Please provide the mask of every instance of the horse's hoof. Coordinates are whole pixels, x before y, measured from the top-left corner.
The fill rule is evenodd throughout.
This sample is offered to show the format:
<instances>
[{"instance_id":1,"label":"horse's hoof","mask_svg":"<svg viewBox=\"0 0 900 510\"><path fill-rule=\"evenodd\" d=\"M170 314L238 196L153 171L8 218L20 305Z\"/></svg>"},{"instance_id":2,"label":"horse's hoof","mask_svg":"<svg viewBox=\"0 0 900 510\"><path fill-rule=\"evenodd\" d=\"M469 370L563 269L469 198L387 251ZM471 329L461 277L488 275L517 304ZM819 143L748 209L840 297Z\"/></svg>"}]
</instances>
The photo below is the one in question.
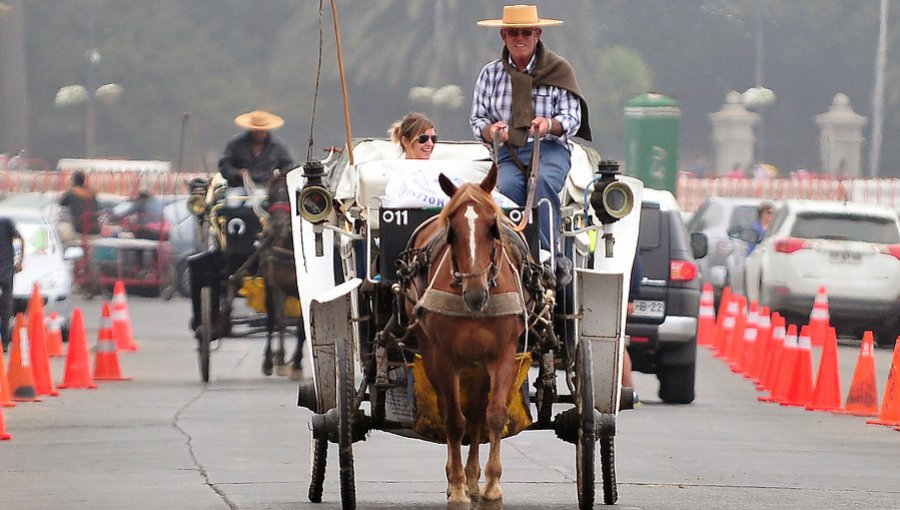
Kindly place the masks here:
<instances>
[{"instance_id":1,"label":"horse's hoof","mask_svg":"<svg viewBox=\"0 0 900 510\"><path fill-rule=\"evenodd\" d=\"M502 500L503 496L503 492L498 483L490 486L486 484L483 491L481 493L481 499L488 501L497 501Z\"/></svg>"},{"instance_id":2,"label":"horse's hoof","mask_svg":"<svg viewBox=\"0 0 900 510\"><path fill-rule=\"evenodd\" d=\"M273 373L273 364L271 360L269 359L265 359L262 365L262 373L267 376L271 376Z\"/></svg>"},{"instance_id":3,"label":"horse's hoof","mask_svg":"<svg viewBox=\"0 0 900 510\"><path fill-rule=\"evenodd\" d=\"M281 364L283 365L278 365L277 370L278 375L281 376L287 376L291 375L292 371L292 368L290 364Z\"/></svg>"},{"instance_id":4,"label":"horse's hoof","mask_svg":"<svg viewBox=\"0 0 900 510\"><path fill-rule=\"evenodd\" d=\"M302 368L294 368L291 372L289 377L291 381L300 381L304 379L304 374Z\"/></svg>"}]
</instances>

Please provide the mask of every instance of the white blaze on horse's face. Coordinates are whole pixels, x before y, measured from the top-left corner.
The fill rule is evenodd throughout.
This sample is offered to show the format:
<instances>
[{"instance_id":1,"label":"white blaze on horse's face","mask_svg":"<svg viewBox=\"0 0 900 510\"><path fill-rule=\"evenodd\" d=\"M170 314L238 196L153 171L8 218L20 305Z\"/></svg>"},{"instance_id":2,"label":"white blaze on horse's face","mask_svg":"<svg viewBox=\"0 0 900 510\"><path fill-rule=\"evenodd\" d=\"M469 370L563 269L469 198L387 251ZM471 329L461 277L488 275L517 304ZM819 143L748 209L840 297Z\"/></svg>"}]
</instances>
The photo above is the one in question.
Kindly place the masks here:
<instances>
[{"instance_id":1,"label":"white blaze on horse's face","mask_svg":"<svg viewBox=\"0 0 900 510\"><path fill-rule=\"evenodd\" d=\"M475 227L478 217L477 213L472 205L468 205L464 216L467 218L469 230L469 247L471 260L473 264L476 259L476 250Z\"/></svg>"}]
</instances>

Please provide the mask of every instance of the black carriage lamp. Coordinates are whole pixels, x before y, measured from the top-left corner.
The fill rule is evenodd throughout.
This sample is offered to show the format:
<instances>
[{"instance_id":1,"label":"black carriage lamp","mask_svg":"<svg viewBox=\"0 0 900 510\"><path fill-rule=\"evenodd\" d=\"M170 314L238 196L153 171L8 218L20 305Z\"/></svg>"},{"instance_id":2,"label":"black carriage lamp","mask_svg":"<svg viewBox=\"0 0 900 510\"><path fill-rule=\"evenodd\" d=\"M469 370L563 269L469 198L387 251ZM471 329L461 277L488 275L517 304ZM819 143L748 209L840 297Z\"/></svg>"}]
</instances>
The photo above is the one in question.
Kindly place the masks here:
<instances>
[{"instance_id":1,"label":"black carriage lamp","mask_svg":"<svg viewBox=\"0 0 900 510\"><path fill-rule=\"evenodd\" d=\"M634 196L630 187L616 177L620 175L619 162L615 160L601 160L598 165L590 197L590 203L598 220L604 225L613 223L624 217L632 211L634 204Z\"/></svg>"},{"instance_id":2,"label":"black carriage lamp","mask_svg":"<svg viewBox=\"0 0 900 510\"><path fill-rule=\"evenodd\" d=\"M310 223L319 224L326 220L333 210L332 196L324 184L324 166L319 160L310 160L303 167L303 173L306 178L306 183L301 189L297 190L297 213Z\"/></svg>"},{"instance_id":3,"label":"black carriage lamp","mask_svg":"<svg viewBox=\"0 0 900 510\"><path fill-rule=\"evenodd\" d=\"M315 256L324 256L323 235L324 223L333 211L333 203L332 196L324 184L324 166L319 160L310 160L302 167L306 182L303 187L296 192L297 213L306 221L313 224L315 240Z\"/></svg>"},{"instance_id":4,"label":"black carriage lamp","mask_svg":"<svg viewBox=\"0 0 900 510\"><path fill-rule=\"evenodd\" d=\"M595 178L592 182L593 187L590 197L590 203L598 220L605 226L613 223L629 214L634 206L634 196L630 187L617 179L620 174L619 162L615 160L601 160L598 165ZM613 256L613 246L615 241L611 232L607 231L602 236L605 242L605 254L608 258Z\"/></svg>"}]
</instances>

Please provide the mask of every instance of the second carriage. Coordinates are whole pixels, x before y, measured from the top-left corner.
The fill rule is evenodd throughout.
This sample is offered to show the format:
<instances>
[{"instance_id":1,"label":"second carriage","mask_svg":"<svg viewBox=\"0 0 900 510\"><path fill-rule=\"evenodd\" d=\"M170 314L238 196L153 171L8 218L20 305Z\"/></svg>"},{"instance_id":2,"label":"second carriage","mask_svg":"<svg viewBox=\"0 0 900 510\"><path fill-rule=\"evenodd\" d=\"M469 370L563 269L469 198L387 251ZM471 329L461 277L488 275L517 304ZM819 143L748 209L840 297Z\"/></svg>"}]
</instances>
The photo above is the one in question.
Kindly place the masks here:
<instances>
[{"instance_id":1,"label":"second carriage","mask_svg":"<svg viewBox=\"0 0 900 510\"><path fill-rule=\"evenodd\" d=\"M260 271L260 254L276 234L265 228L271 215L268 211L274 186L285 181L283 176L268 187L258 186L246 178L243 187L229 187L220 174L208 179L197 178L191 182L188 207L198 223L194 254L188 258L193 315L190 326L198 343L198 360L201 377L204 382L210 382L210 355L218 340L232 336L241 336L267 330L269 334L263 364L263 372L271 376L273 367L282 375L287 375L283 341L279 350L273 355L270 344L273 331L283 325L273 323L273 306L267 299L266 286ZM299 303L296 298L289 298L277 303L284 309L276 318L297 319L300 314ZM297 329L298 341L295 357L302 355L300 342L303 330ZM243 299L245 307L234 306Z\"/></svg>"},{"instance_id":2,"label":"second carriage","mask_svg":"<svg viewBox=\"0 0 900 510\"><path fill-rule=\"evenodd\" d=\"M437 407L416 353L418 339L410 336L398 289L398 268L409 237L421 222L438 212L438 201L408 187L427 182L441 173L461 181L480 181L491 166L490 154L481 143L440 143L429 161L398 160L394 145L382 140L359 140L339 158L325 166L313 161L287 175L292 205L298 283L306 333L311 340L313 379L300 385L298 403L312 411L312 457L309 500L321 502L328 442L338 443L342 508L356 508L352 445L373 429L442 443ZM593 508L595 496L595 450L599 442L603 501L610 505L617 500L614 457L615 415L630 403L622 395L620 380L624 342L625 296L637 241L641 181L617 174L617 165L604 162L591 149L572 143L572 168L563 193L562 226L552 243L575 266L569 283L551 256L545 264L550 273L560 273L562 285L556 286L551 310L533 310L529 327L530 341L522 342L521 355L532 357L520 374L521 390L511 404L510 436L522 430L553 429L559 438L575 445L579 509ZM532 242L534 261L544 258ZM572 404L560 413L553 404ZM509 215L522 215L526 212L513 208Z\"/></svg>"}]
</instances>

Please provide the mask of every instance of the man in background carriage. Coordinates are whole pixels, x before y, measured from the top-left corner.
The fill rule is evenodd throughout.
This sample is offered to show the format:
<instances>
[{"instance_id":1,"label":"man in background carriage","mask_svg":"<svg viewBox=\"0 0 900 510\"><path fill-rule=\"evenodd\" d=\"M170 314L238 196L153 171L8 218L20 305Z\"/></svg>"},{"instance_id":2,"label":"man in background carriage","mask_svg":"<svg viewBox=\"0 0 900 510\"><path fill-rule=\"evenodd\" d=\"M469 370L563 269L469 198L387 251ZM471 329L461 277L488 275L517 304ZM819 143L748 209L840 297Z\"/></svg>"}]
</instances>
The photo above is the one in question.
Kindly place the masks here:
<instances>
[{"instance_id":1,"label":"man in background carriage","mask_svg":"<svg viewBox=\"0 0 900 510\"><path fill-rule=\"evenodd\" d=\"M235 136L229 141L219 162L219 169L223 178L227 180L229 187L243 186L243 176L247 175L256 184L267 184L276 169L286 172L295 166L286 146L270 132L283 126L284 120L279 116L260 109L237 116L234 121L237 126L247 130Z\"/></svg>"}]
</instances>

